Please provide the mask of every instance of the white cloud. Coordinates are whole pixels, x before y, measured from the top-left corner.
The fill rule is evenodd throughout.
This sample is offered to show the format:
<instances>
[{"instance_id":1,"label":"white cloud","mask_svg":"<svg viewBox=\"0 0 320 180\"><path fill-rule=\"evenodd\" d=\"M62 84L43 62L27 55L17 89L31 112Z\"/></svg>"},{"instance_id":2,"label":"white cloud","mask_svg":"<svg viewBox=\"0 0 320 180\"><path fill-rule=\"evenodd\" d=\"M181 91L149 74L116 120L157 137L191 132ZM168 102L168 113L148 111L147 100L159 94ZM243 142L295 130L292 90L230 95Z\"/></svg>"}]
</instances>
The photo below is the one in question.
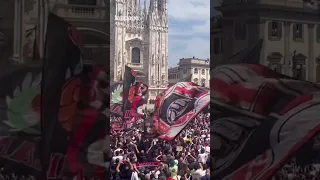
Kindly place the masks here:
<instances>
[{"instance_id":1,"label":"white cloud","mask_svg":"<svg viewBox=\"0 0 320 180\"><path fill-rule=\"evenodd\" d=\"M169 66L176 66L180 58L184 58L191 57L196 56L194 57L205 59L210 57L210 0L168 0L169 26ZM147 0L148 5L150 0Z\"/></svg>"},{"instance_id":2,"label":"white cloud","mask_svg":"<svg viewBox=\"0 0 320 180\"><path fill-rule=\"evenodd\" d=\"M183 21L205 21L209 19L210 17L210 0L169 0L168 5L169 18L173 18L176 19Z\"/></svg>"},{"instance_id":3,"label":"white cloud","mask_svg":"<svg viewBox=\"0 0 320 180\"><path fill-rule=\"evenodd\" d=\"M168 0L169 26L169 65L174 67L178 63L179 59L184 58L191 57L196 56L194 57L205 59L210 57L210 0Z\"/></svg>"}]
</instances>

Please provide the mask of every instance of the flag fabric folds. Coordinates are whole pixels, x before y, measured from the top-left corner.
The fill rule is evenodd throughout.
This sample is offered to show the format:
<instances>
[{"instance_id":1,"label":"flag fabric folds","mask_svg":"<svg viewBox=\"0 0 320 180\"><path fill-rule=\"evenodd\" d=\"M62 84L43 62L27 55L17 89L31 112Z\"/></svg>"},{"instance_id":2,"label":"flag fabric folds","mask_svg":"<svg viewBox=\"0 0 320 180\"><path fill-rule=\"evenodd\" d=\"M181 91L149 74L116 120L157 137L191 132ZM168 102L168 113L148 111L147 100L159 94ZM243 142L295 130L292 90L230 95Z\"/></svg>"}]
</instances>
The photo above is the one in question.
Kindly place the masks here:
<instances>
[{"instance_id":1,"label":"flag fabric folds","mask_svg":"<svg viewBox=\"0 0 320 180\"><path fill-rule=\"evenodd\" d=\"M144 105L145 101L145 99L144 98L148 91L148 86L145 84L141 82L136 82L135 87L135 97L131 107L131 114L133 118L137 119L143 117L141 116L143 115L138 112L138 108Z\"/></svg>"},{"instance_id":2,"label":"flag fabric folds","mask_svg":"<svg viewBox=\"0 0 320 180\"><path fill-rule=\"evenodd\" d=\"M136 74L134 70L127 66L125 66L124 80L123 83L123 112L124 116L123 116L125 121L132 118L131 113L132 104L134 100L135 96L135 85L134 87L136 80Z\"/></svg>"},{"instance_id":3,"label":"flag fabric folds","mask_svg":"<svg viewBox=\"0 0 320 180\"><path fill-rule=\"evenodd\" d=\"M159 138L167 140L173 140L184 128L188 123L192 120L205 108L209 105L210 101L210 95L209 89L199 86L191 82L180 82L172 86L167 89L160 98L159 103L159 107L157 108L153 117L153 123L155 131L159 134Z\"/></svg>"},{"instance_id":4,"label":"flag fabric folds","mask_svg":"<svg viewBox=\"0 0 320 180\"><path fill-rule=\"evenodd\" d=\"M54 145L59 144L66 144L66 148L60 153L66 155L68 166L67 171L78 179L87 178L96 178L105 179L107 171L103 164L103 141L110 129L108 109L110 101L105 99L110 97L108 92L109 82L107 71L104 71L102 66L98 65L92 65L91 73L86 73L83 71L82 56L82 44L79 33L76 28L72 26L66 21L50 12L48 19L45 52L45 56L43 64L43 70L41 92L41 111L42 135L42 149L43 151L42 162L44 170L49 168L50 163L49 161L51 156L55 151ZM101 158L93 161L90 149L91 145L96 143L101 143L101 149L95 156Z\"/></svg>"},{"instance_id":5,"label":"flag fabric folds","mask_svg":"<svg viewBox=\"0 0 320 180\"><path fill-rule=\"evenodd\" d=\"M0 168L1 166L0 176L10 175L10 176L14 175L18 177L27 176L32 177L36 179L41 178L41 168L39 151L37 149L39 146L39 142L41 135L41 129L39 124L40 120L39 115L36 111L37 109L36 97L40 94L40 86L42 74L41 73L41 65L39 62L26 65L20 65L16 67L12 67L5 73L1 75L0 80L0 150Z\"/></svg>"},{"instance_id":6,"label":"flag fabric folds","mask_svg":"<svg viewBox=\"0 0 320 180\"><path fill-rule=\"evenodd\" d=\"M129 125L134 123L137 119L142 117L142 114L138 112L138 109L143 106L145 102L145 98L144 98L148 91L148 86L141 82L136 82L136 72L130 67L126 66L125 68L124 81L116 83L111 86L111 114L113 118L115 123L114 125L118 127L120 122L118 117L122 116L122 127L125 128ZM121 109L123 111L120 111L120 107Z\"/></svg>"},{"instance_id":7,"label":"flag fabric folds","mask_svg":"<svg viewBox=\"0 0 320 180\"><path fill-rule=\"evenodd\" d=\"M57 116L63 112L59 109L63 96L62 89L66 82L71 79L70 83L67 89L77 88L80 84L80 79L72 79L73 75L82 72L79 68L81 56L79 36L76 29L63 19L52 13L48 15L47 33L46 34L45 51L43 63L43 68L41 90L41 112L42 134L42 148L43 152L42 163L44 169L48 169L49 165L49 161L54 144L58 144L62 142L67 142L67 135L58 123L59 116ZM74 105L69 106L69 112L76 112L76 102L71 97L70 103ZM55 134L59 134L59 141L54 141ZM74 96L79 96L77 92Z\"/></svg>"},{"instance_id":8,"label":"flag fabric folds","mask_svg":"<svg viewBox=\"0 0 320 180\"><path fill-rule=\"evenodd\" d=\"M0 158L0 164L3 168L0 172L0 176L6 173L10 175L29 176L35 179L79 179L88 178L105 179L109 178L108 169L104 161L104 156L109 153L106 142L110 129L109 114L109 76L102 66L93 64L83 69L81 54L82 50L81 41L77 29L61 18L50 12L48 20L44 60L23 65L16 65L1 75L0 80L0 123L0 145L1 149ZM1 150L8 149L8 151Z\"/></svg>"},{"instance_id":9,"label":"flag fabric folds","mask_svg":"<svg viewBox=\"0 0 320 180\"><path fill-rule=\"evenodd\" d=\"M320 107L320 86L310 82L296 80L273 71L261 65L253 64L242 64L238 65L229 65L219 66L211 71L211 102L210 106L211 114L211 153L213 161L212 175L213 179L221 179L242 180L246 179L259 180L268 180L285 164L292 155L320 130L320 119L316 115Z\"/></svg>"}]
</instances>

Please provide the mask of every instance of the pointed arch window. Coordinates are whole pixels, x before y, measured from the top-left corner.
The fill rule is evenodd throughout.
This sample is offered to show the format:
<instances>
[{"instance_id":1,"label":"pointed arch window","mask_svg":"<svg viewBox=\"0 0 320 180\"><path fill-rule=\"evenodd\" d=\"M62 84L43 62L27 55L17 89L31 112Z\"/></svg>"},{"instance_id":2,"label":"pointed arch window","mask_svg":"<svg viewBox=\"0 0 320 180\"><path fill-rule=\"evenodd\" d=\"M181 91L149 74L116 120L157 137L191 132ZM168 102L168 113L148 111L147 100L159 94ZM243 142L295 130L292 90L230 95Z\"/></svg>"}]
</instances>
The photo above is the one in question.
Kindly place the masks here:
<instances>
[{"instance_id":1,"label":"pointed arch window","mask_svg":"<svg viewBox=\"0 0 320 180\"><path fill-rule=\"evenodd\" d=\"M132 50L132 57L131 55L132 59L132 63L135 64L140 64L140 49L136 47L135 46Z\"/></svg>"}]
</instances>

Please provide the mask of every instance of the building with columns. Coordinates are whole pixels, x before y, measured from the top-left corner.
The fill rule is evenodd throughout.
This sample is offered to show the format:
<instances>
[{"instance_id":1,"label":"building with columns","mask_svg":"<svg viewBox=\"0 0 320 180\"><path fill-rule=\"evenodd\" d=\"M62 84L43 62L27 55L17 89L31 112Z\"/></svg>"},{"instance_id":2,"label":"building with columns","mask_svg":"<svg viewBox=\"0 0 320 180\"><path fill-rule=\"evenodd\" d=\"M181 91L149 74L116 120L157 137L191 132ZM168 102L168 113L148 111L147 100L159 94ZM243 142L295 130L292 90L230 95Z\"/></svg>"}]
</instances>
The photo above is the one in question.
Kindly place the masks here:
<instances>
[{"instance_id":1,"label":"building with columns","mask_svg":"<svg viewBox=\"0 0 320 180\"><path fill-rule=\"evenodd\" d=\"M67 20L79 30L84 44L84 59L87 60L103 64L108 64L110 48L110 7L107 7L107 0L23 0L2 0L0 3L0 40L3 33L4 38L4 45L0 46L0 50L2 46L3 51L0 51L0 58L6 60L14 61L18 63L25 63L32 60L33 40L36 39L39 49L41 58L43 55L47 17L49 11L50 11Z\"/></svg>"},{"instance_id":2,"label":"building with columns","mask_svg":"<svg viewBox=\"0 0 320 180\"><path fill-rule=\"evenodd\" d=\"M223 56L223 31L221 22L222 18L220 19L219 19L215 17L211 17L210 22L211 22L210 25L210 47L211 49L210 56L212 60L210 66L212 67L219 63L222 60Z\"/></svg>"},{"instance_id":3,"label":"building with columns","mask_svg":"<svg viewBox=\"0 0 320 180\"><path fill-rule=\"evenodd\" d=\"M223 14L222 29L218 36L223 39L223 44L219 46L217 42L212 42L214 46L211 53L218 59L224 60L247 47L251 47L257 43L260 39L264 39L260 55L260 59L257 59L256 63L263 64L278 72L291 76L293 75L293 60L295 61L296 67L299 72L299 78L315 82L320 83L320 25L318 1L315 0L311 3L305 3L301 0L249 0L245 1L229 0L224 0L223 5L217 9ZM215 30L210 33L216 33ZM223 52L219 51L223 48Z\"/></svg>"},{"instance_id":4,"label":"building with columns","mask_svg":"<svg viewBox=\"0 0 320 180\"><path fill-rule=\"evenodd\" d=\"M146 0L142 2L139 0L114 0L111 5L111 72L111 79L116 82L123 79L124 69L126 64L136 71L138 81L146 83L149 87L148 99L155 99L156 95L166 89L168 82L168 17L167 0L151 0L147 5Z\"/></svg>"},{"instance_id":5,"label":"building with columns","mask_svg":"<svg viewBox=\"0 0 320 180\"><path fill-rule=\"evenodd\" d=\"M207 59L206 60L193 57L191 58L183 58L179 60L178 67L168 68L169 85L172 85L190 76L191 74L191 81L201 86L209 88L210 84L210 61L211 60Z\"/></svg>"}]
</instances>

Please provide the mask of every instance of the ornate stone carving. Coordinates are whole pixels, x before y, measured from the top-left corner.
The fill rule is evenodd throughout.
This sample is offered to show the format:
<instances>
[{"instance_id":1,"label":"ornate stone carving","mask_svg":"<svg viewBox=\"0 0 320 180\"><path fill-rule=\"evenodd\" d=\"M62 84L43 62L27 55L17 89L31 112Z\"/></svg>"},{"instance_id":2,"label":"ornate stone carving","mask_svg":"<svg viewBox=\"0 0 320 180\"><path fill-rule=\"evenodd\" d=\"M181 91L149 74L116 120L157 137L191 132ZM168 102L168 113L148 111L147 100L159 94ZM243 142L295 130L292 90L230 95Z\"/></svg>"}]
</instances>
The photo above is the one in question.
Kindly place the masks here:
<instances>
[{"instance_id":1,"label":"ornate stone carving","mask_svg":"<svg viewBox=\"0 0 320 180\"><path fill-rule=\"evenodd\" d=\"M120 39L116 39L111 43L115 44L113 52L117 52L120 50L121 52L126 51L130 61L131 49L135 47L139 48L141 52L141 66L134 66L141 71L143 69L145 73L149 75L147 79L147 84L151 85L152 83L154 88L158 79L155 78L159 78L159 82L162 82L161 75L166 74L167 68L165 68L167 63L168 57L166 56L168 52L168 44L163 45L159 48L154 48L154 46L158 46L161 41L167 41L168 31L168 17L166 9L163 15L152 11L146 12L142 9L137 6L132 6L133 0L125 1L121 0L113 2L118 6L118 11L121 10L125 16L130 10L131 18L139 17L133 21L128 19L122 21L120 17L116 20L110 22L115 24L114 29L110 29L115 32L110 34L115 35ZM123 69L123 66L115 65L115 69ZM155 64L159 64L161 68L156 68ZM166 4L162 4L163 8L167 9ZM167 82L167 74L166 76L163 82ZM159 1L159 3L164 3L164 1ZM114 17L117 15L116 14L110 16ZM122 43L125 43L125 46L123 47ZM120 36L119 32L123 32ZM131 7L127 10L126 7ZM146 9L150 9L147 6ZM115 11L110 13L116 13ZM160 77L157 75L160 74Z\"/></svg>"}]
</instances>

